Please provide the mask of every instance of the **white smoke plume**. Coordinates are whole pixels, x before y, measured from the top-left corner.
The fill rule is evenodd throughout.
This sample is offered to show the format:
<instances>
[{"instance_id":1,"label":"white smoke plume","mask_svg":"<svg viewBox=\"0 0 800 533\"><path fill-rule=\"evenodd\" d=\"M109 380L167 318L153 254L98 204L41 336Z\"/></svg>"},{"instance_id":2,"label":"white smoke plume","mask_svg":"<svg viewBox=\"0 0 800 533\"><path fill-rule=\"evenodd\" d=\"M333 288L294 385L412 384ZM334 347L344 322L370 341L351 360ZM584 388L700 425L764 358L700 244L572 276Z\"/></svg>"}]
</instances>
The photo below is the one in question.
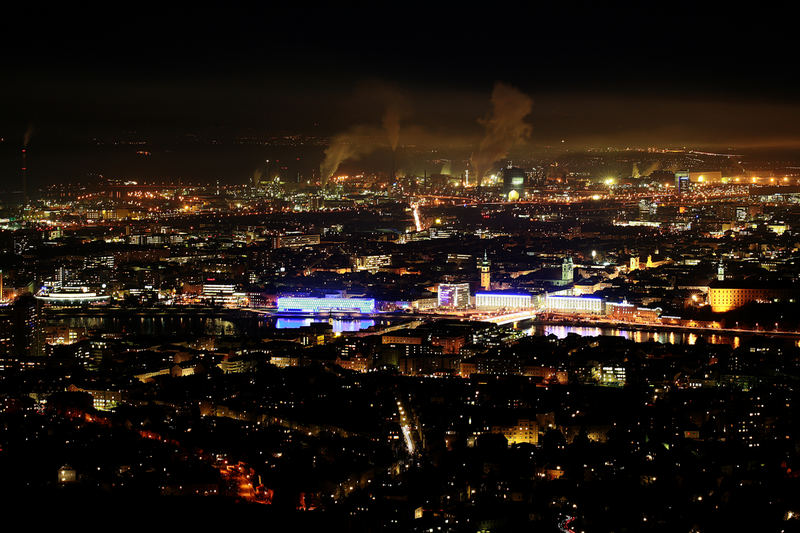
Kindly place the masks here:
<instances>
[{"instance_id":1,"label":"white smoke plume","mask_svg":"<svg viewBox=\"0 0 800 533\"><path fill-rule=\"evenodd\" d=\"M368 126L356 126L350 130L338 134L332 138L330 143L324 152L324 159L320 166L321 184L323 187L337 171L343 161L358 159L385 145L383 130Z\"/></svg>"},{"instance_id":2,"label":"white smoke plume","mask_svg":"<svg viewBox=\"0 0 800 533\"><path fill-rule=\"evenodd\" d=\"M32 124L30 124L26 130L26 131L23 138L23 148L27 148L29 144L34 132L34 128Z\"/></svg>"},{"instance_id":3,"label":"white smoke plume","mask_svg":"<svg viewBox=\"0 0 800 533\"><path fill-rule=\"evenodd\" d=\"M512 87L498 82L494 87L491 98L492 110L488 117L479 121L485 128L485 134L479 145L478 150L472 154L470 161L479 184L493 163L506 157L511 149L517 144L528 139L531 132L531 126L524 121L530 113L532 108L532 100L526 95Z\"/></svg>"}]
</instances>

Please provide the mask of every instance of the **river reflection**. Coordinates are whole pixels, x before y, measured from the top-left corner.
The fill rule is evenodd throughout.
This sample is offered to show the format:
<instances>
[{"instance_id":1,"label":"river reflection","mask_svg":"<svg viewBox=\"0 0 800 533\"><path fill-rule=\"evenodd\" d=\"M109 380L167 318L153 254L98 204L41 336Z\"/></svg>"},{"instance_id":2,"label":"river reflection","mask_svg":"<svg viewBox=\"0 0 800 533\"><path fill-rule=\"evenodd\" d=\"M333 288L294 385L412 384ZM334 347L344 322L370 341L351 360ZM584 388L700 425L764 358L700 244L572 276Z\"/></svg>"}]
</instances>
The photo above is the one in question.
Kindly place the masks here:
<instances>
[{"instance_id":1,"label":"river reflection","mask_svg":"<svg viewBox=\"0 0 800 533\"><path fill-rule=\"evenodd\" d=\"M276 329L293 329L311 325L313 323L328 323L332 325L334 333L349 332L354 332L369 328L375 324L375 321L371 319L345 319L315 320L312 318L283 318L276 318L275 325Z\"/></svg>"},{"instance_id":2,"label":"river reflection","mask_svg":"<svg viewBox=\"0 0 800 533\"><path fill-rule=\"evenodd\" d=\"M310 325L315 322L327 323L331 325L334 333L351 332L359 331L387 321L368 319L319 319L298 317L294 318L254 317L231 319L220 317L188 316L131 316L103 317L48 317L46 326L55 327L67 327L83 331L86 335L99 332L103 333L120 334L147 337L164 337L187 338L198 336L234 336L245 335L258 337L272 329L294 329Z\"/></svg>"},{"instance_id":3,"label":"river reflection","mask_svg":"<svg viewBox=\"0 0 800 533\"><path fill-rule=\"evenodd\" d=\"M570 333L582 336L618 336L636 342L658 342L664 344L684 344L693 345L701 338L712 344L727 344L737 348L740 344L741 340L739 336L714 333L702 334L691 332L659 331L646 331L615 328L584 326L550 325L535 325L526 327L528 335L554 335L560 339L567 337Z\"/></svg>"}]
</instances>

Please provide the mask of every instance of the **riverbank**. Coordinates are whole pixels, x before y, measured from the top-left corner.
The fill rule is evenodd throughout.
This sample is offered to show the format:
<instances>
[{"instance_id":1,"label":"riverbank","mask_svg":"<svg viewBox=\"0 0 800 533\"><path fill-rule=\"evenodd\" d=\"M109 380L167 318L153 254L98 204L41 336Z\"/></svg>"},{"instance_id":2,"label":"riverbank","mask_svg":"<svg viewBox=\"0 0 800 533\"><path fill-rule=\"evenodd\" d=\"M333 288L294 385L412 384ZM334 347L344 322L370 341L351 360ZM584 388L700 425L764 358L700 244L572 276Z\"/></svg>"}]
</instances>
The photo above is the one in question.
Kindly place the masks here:
<instances>
[{"instance_id":1,"label":"riverbank","mask_svg":"<svg viewBox=\"0 0 800 533\"><path fill-rule=\"evenodd\" d=\"M560 326L583 327L606 329L613 329L648 332L661 332L692 333L701 335L769 336L795 338L800 339L800 331L790 331L760 330L725 328L708 328L661 324L648 324L629 322L604 320L540 319L536 318L522 321L537 326Z\"/></svg>"}]
</instances>

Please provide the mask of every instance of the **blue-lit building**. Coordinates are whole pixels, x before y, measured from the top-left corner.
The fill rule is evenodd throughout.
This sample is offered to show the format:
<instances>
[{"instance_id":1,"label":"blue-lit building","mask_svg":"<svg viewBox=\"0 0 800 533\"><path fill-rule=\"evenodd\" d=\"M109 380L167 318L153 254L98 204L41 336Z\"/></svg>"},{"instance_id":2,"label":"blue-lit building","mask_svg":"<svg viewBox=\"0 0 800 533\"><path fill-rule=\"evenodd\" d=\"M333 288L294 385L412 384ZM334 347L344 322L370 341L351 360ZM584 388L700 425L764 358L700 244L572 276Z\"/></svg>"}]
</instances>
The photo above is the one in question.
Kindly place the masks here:
<instances>
[{"instance_id":1,"label":"blue-lit building","mask_svg":"<svg viewBox=\"0 0 800 533\"><path fill-rule=\"evenodd\" d=\"M337 294L323 297L293 296L279 297L277 301L278 312L317 313L329 313L333 312L356 313L372 313L375 309L375 300L368 298L352 298L342 297Z\"/></svg>"}]
</instances>

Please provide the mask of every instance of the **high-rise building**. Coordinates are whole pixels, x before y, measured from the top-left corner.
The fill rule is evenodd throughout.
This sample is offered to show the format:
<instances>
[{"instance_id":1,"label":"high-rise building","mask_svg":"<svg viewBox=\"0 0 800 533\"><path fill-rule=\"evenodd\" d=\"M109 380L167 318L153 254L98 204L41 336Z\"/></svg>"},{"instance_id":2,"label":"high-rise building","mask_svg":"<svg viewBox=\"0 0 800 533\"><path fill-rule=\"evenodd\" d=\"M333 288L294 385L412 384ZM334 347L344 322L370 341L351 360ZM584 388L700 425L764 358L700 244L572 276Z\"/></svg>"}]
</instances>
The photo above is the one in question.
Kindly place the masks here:
<instances>
[{"instance_id":1,"label":"high-rise building","mask_svg":"<svg viewBox=\"0 0 800 533\"><path fill-rule=\"evenodd\" d=\"M675 173L675 185L677 189L680 194L688 193L690 185L690 177L689 172L684 171L680 171Z\"/></svg>"},{"instance_id":2,"label":"high-rise building","mask_svg":"<svg viewBox=\"0 0 800 533\"><path fill-rule=\"evenodd\" d=\"M527 182L527 177L525 173L521 168L510 166L502 170L503 186L503 193L508 201L514 201L524 196Z\"/></svg>"}]
</instances>

